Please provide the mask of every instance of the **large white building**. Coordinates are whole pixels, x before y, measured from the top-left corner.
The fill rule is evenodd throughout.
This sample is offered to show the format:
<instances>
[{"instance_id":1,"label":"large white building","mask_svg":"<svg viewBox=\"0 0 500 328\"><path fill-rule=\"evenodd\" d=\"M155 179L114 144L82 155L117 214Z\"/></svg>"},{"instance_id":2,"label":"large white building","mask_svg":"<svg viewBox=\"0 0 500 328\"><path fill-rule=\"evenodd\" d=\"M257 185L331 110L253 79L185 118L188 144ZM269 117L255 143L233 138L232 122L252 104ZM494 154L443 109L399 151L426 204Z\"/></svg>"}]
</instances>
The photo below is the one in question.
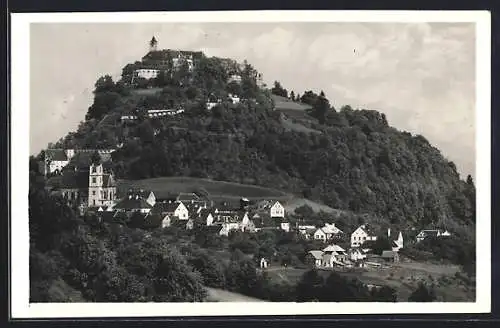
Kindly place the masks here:
<instances>
[{"instance_id":1,"label":"large white building","mask_svg":"<svg viewBox=\"0 0 500 328\"><path fill-rule=\"evenodd\" d=\"M149 68L142 68L144 69L139 69L135 70L134 74L134 78L154 79L155 78L159 75L160 71L161 70Z\"/></svg>"}]
</instances>

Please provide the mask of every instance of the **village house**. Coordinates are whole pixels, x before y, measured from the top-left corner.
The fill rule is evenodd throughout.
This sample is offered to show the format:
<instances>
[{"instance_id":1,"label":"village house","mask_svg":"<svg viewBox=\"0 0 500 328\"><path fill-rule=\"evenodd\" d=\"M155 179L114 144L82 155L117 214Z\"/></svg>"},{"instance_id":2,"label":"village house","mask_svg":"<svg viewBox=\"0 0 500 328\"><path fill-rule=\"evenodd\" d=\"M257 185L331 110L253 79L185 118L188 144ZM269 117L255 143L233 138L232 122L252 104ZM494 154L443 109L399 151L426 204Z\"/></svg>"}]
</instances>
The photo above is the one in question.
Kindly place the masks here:
<instances>
[{"instance_id":1,"label":"village house","mask_svg":"<svg viewBox=\"0 0 500 328\"><path fill-rule=\"evenodd\" d=\"M275 201L273 205L270 208L270 214L271 218L277 217L284 218L285 216L285 211L283 206L280 202L276 201Z\"/></svg>"},{"instance_id":2,"label":"village house","mask_svg":"<svg viewBox=\"0 0 500 328\"><path fill-rule=\"evenodd\" d=\"M325 242L343 233L342 231L335 226L335 224L331 224L325 223L324 227L320 228L315 231L313 236L315 240L321 240Z\"/></svg>"},{"instance_id":3,"label":"village house","mask_svg":"<svg viewBox=\"0 0 500 328\"><path fill-rule=\"evenodd\" d=\"M374 235L366 225L362 225L356 229L351 235L351 247L358 247L362 245L365 241L376 241L377 239L376 235Z\"/></svg>"},{"instance_id":4,"label":"village house","mask_svg":"<svg viewBox=\"0 0 500 328\"><path fill-rule=\"evenodd\" d=\"M332 244L323 249L323 253L324 257L323 259L324 265L325 266L333 267L336 263L336 265L342 265L342 263L346 262L347 258L347 252L341 247L337 245L333 244Z\"/></svg>"},{"instance_id":5,"label":"village house","mask_svg":"<svg viewBox=\"0 0 500 328\"><path fill-rule=\"evenodd\" d=\"M317 229L315 226L311 225L297 225L296 228L297 232L306 239L314 238L314 233L315 233Z\"/></svg>"},{"instance_id":6,"label":"village house","mask_svg":"<svg viewBox=\"0 0 500 328\"><path fill-rule=\"evenodd\" d=\"M166 228L171 226L175 222L181 224L180 222L183 222L182 225L187 225L189 218L189 213L186 206L181 202L179 203L171 201L172 202L156 202L156 203L153 209L154 213L156 213L161 216L162 219L161 224L162 228Z\"/></svg>"},{"instance_id":7,"label":"village house","mask_svg":"<svg viewBox=\"0 0 500 328\"><path fill-rule=\"evenodd\" d=\"M433 229L435 230L421 230L417 236L416 237L416 241L419 242L420 242L429 237L439 238L442 237L448 237L451 235L447 230L443 231L438 229Z\"/></svg>"},{"instance_id":8,"label":"village house","mask_svg":"<svg viewBox=\"0 0 500 328\"><path fill-rule=\"evenodd\" d=\"M290 230L290 223L288 222L280 222L280 229L286 232L289 232Z\"/></svg>"},{"instance_id":9,"label":"village house","mask_svg":"<svg viewBox=\"0 0 500 328\"><path fill-rule=\"evenodd\" d=\"M202 209L201 209L198 215L199 219L200 217L200 222L202 222L202 224L207 226L211 226L214 222L213 210L210 208L204 208Z\"/></svg>"},{"instance_id":10,"label":"village house","mask_svg":"<svg viewBox=\"0 0 500 328\"><path fill-rule=\"evenodd\" d=\"M306 262L314 266L315 267L321 267L323 262L323 252L320 250L310 250L306 256Z\"/></svg>"},{"instance_id":11,"label":"village house","mask_svg":"<svg viewBox=\"0 0 500 328\"><path fill-rule=\"evenodd\" d=\"M348 251L348 257L350 261L355 262L361 261L365 259L366 259L367 255L361 250L358 248L350 248Z\"/></svg>"},{"instance_id":12,"label":"village house","mask_svg":"<svg viewBox=\"0 0 500 328\"><path fill-rule=\"evenodd\" d=\"M283 221L282 218L272 217L270 217L268 213L263 213L256 216L254 214L253 220L255 227L255 231L268 230L280 230L280 229L284 230L288 228L288 232L290 227L290 226L288 222Z\"/></svg>"},{"instance_id":13,"label":"village house","mask_svg":"<svg viewBox=\"0 0 500 328\"><path fill-rule=\"evenodd\" d=\"M207 197L202 197L195 193L188 193L180 192L176 198L176 202L181 202L187 205L188 204L196 204L204 208L206 208L212 205L210 201L209 201Z\"/></svg>"},{"instance_id":14,"label":"village house","mask_svg":"<svg viewBox=\"0 0 500 328\"><path fill-rule=\"evenodd\" d=\"M391 239L391 230L392 229L388 228L387 235L389 241L391 241L392 252L393 251L398 252L399 250L403 248L404 244L403 235L401 231L399 233L397 239Z\"/></svg>"},{"instance_id":15,"label":"village house","mask_svg":"<svg viewBox=\"0 0 500 328\"><path fill-rule=\"evenodd\" d=\"M127 196L117 202L113 206L113 210L116 212L121 212L130 213L137 212L147 214L153 209L153 205L152 205L138 193L129 193Z\"/></svg>"},{"instance_id":16,"label":"village house","mask_svg":"<svg viewBox=\"0 0 500 328\"><path fill-rule=\"evenodd\" d=\"M348 261L348 253L341 247L337 245L330 245L321 251L322 250L315 250L309 251L306 257L306 262L315 266L316 267L322 267L331 268L337 266L344 266Z\"/></svg>"},{"instance_id":17,"label":"village house","mask_svg":"<svg viewBox=\"0 0 500 328\"><path fill-rule=\"evenodd\" d=\"M155 206L156 202L156 198L155 194L151 191L142 189L129 189L127 193L127 196L131 195L136 196L137 196L143 199L149 204L153 207Z\"/></svg>"}]
</instances>

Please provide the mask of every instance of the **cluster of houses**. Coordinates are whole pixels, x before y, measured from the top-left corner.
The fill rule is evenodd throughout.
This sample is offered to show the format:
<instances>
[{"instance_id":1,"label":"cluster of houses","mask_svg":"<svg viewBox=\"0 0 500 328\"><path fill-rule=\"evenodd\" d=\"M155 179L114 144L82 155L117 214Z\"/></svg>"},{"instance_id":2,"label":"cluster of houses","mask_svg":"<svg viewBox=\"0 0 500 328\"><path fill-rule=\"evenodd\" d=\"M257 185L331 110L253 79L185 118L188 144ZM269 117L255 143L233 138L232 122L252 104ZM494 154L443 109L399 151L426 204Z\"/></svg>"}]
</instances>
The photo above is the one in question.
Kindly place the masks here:
<instances>
[{"instance_id":1,"label":"cluster of houses","mask_svg":"<svg viewBox=\"0 0 500 328\"><path fill-rule=\"evenodd\" d=\"M338 266L342 267L361 266L365 266L367 256L371 249L365 242L376 241L377 237L366 225L362 225L353 231L350 237L350 247L347 251L340 246L335 244L331 244L322 250L310 250L306 256L307 262L318 268L330 268ZM391 239L391 230L387 229L387 237L391 243L391 249L383 251L380 258L389 261L398 262L399 258L398 254L399 250L403 248L404 242L402 232L399 232L397 239ZM327 242L334 240L338 235L342 234L342 232L331 224L327 224L326 227L319 229L314 233L314 238Z\"/></svg>"},{"instance_id":2,"label":"cluster of houses","mask_svg":"<svg viewBox=\"0 0 500 328\"><path fill-rule=\"evenodd\" d=\"M380 261L385 262L399 262L399 252L404 246L403 234L401 231L397 234L397 238L392 238L390 228L387 229L387 238L390 243L390 249L382 250L381 256L371 254L370 244L365 242L375 242L377 239L377 235L371 231L368 226L363 224L353 231L350 237L350 248L346 250L339 246L333 243L322 250L312 250L307 253L306 258L308 263L318 268L347 267L357 266L362 268L366 265L377 266L381 266ZM314 239L329 243L327 242L338 240L342 232L332 224L325 224L325 227L317 229L312 235ZM430 230L422 230L417 234L415 242L420 242L429 237L439 238L451 236L449 231L436 229ZM298 231L304 234L303 229Z\"/></svg>"},{"instance_id":3,"label":"cluster of houses","mask_svg":"<svg viewBox=\"0 0 500 328\"><path fill-rule=\"evenodd\" d=\"M322 250L310 250L307 255L309 262L318 267L325 268L340 266L365 265L370 243L377 241L377 233L364 224L356 228L350 235L349 249L345 250L337 244L346 240L344 232L333 223L326 223L322 226L291 224L286 216L283 204L276 200L265 200L252 204L247 198L241 198L237 204L231 204L227 202L216 204L207 196L196 193L179 193L178 195L159 198L151 191L129 189L125 194L119 195L117 185L111 167L111 155L114 150L110 149L97 150L91 149L48 149L45 153L44 169L46 173L52 173L45 186L53 193L58 193L71 204L79 206L81 216L90 211L95 212L99 221L116 222L142 228L165 228L174 226L184 229L202 228L212 232L227 236L232 230L252 233L262 230L281 230L287 232L293 231L307 239L317 240L330 245ZM389 261L399 261L398 251L404 247L403 235L401 231L393 238L390 227L387 231L387 237L391 243L390 249L384 250L380 258ZM430 237L446 237L451 235L448 231L434 230L421 230L416 236L416 243Z\"/></svg>"},{"instance_id":4,"label":"cluster of houses","mask_svg":"<svg viewBox=\"0 0 500 328\"><path fill-rule=\"evenodd\" d=\"M216 204L205 196L194 193L179 193L176 197L157 198L153 192L149 191L130 189L124 197L118 199L111 204L100 206L97 210L97 216L100 221L124 223L135 227L152 228L166 228L174 226L180 228L189 230L196 227L203 228L221 235L228 235L230 231L239 231L254 232L264 229L281 229L289 231L289 224L285 219L284 207L278 201L272 202L261 202L255 206L254 210L250 210L250 203L248 199L242 198L238 204L230 204L226 202ZM250 213L255 213L251 217Z\"/></svg>"}]
</instances>

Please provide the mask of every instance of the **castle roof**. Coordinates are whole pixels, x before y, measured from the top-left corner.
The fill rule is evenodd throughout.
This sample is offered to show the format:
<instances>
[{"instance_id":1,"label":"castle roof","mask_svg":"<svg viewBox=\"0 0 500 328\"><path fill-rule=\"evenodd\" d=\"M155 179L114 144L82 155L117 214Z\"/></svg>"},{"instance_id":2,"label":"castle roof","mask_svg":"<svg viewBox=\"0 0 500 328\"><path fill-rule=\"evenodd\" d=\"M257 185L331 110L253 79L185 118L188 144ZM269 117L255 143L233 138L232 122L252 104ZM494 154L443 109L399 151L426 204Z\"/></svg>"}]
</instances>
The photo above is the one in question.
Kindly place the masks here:
<instances>
[{"instance_id":1,"label":"castle roof","mask_svg":"<svg viewBox=\"0 0 500 328\"><path fill-rule=\"evenodd\" d=\"M45 155L47 159L49 159L53 161L68 161L68 158L64 149L48 149L45 151Z\"/></svg>"}]
</instances>

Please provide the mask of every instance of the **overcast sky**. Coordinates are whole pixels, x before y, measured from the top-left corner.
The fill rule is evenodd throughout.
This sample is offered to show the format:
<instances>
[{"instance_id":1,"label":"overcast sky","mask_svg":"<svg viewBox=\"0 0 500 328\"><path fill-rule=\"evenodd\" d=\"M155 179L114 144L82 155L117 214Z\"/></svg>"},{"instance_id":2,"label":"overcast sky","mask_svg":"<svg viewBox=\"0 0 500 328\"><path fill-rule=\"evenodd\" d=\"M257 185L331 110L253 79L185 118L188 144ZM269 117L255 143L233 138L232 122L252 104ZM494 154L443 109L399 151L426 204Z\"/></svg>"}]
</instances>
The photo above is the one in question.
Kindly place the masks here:
<instances>
[{"instance_id":1,"label":"overcast sky","mask_svg":"<svg viewBox=\"0 0 500 328\"><path fill-rule=\"evenodd\" d=\"M462 175L475 173L475 29L473 24L425 23L275 23L135 24L31 24L30 56L31 60L31 85L30 150L32 155L77 127L93 100L92 89L98 77L107 73L119 78L122 67L141 58L148 50L148 42L154 34L159 42L159 48L167 48L204 51L206 55L229 57L242 61L246 59L264 75L265 82L269 84L278 79L286 89L302 94L305 90L324 91L336 108L348 103L353 107L373 109L386 113L389 123L399 129L423 135L450 160L454 161Z\"/></svg>"}]
</instances>

